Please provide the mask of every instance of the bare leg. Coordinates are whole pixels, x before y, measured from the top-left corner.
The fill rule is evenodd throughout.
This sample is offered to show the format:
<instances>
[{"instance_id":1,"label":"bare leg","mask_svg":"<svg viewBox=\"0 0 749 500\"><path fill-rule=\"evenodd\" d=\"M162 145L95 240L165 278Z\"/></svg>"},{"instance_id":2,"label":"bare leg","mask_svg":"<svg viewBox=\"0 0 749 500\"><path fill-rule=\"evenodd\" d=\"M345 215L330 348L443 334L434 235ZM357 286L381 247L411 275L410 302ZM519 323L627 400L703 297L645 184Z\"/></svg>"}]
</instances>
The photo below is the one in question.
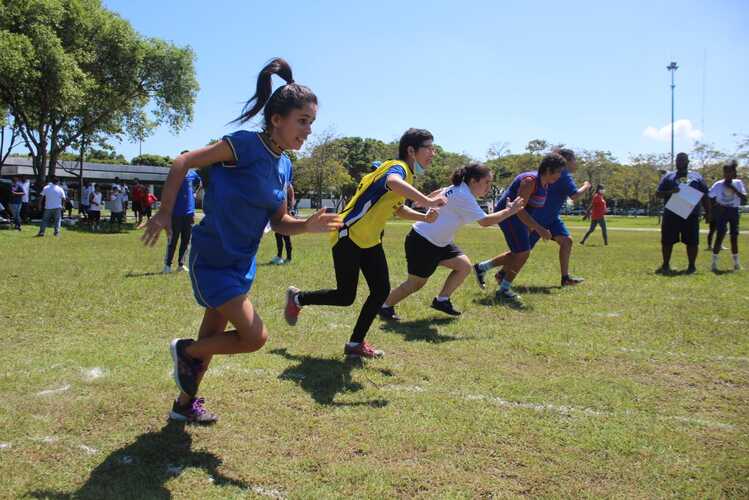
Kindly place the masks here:
<instances>
[{"instance_id":1,"label":"bare leg","mask_svg":"<svg viewBox=\"0 0 749 500\"><path fill-rule=\"evenodd\" d=\"M560 270L563 277L569 275L569 263L573 244L572 243L572 238L569 236L564 236L560 235L553 238L559 245L559 254Z\"/></svg>"},{"instance_id":2,"label":"bare leg","mask_svg":"<svg viewBox=\"0 0 749 500\"><path fill-rule=\"evenodd\" d=\"M394 306L407 297L422 288L427 281L427 279L412 275L408 275L407 280L402 283L396 288L391 291L384 304L386 306L390 307Z\"/></svg>"},{"instance_id":3,"label":"bare leg","mask_svg":"<svg viewBox=\"0 0 749 500\"><path fill-rule=\"evenodd\" d=\"M472 267L471 263L467 256L461 255L445 261L440 262L440 265L453 270L448 276L439 295L443 297L450 297L453 292L461 285L467 276L471 273Z\"/></svg>"}]
</instances>

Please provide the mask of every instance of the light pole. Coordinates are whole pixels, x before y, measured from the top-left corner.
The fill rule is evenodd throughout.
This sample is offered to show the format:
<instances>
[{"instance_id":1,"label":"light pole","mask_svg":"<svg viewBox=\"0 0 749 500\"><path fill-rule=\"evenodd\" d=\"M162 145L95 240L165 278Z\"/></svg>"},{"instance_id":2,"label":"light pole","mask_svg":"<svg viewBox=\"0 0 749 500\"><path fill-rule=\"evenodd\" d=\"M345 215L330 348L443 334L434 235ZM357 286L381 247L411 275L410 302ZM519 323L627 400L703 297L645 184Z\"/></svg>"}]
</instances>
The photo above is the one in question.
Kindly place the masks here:
<instances>
[{"instance_id":1,"label":"light pole","mask_svg":"<svg viewBox=\"0 0 749 500\"><path fill-rule=\"evenodd\" d=\"M674 78L675 72L678 68L677 62L671 62L667 68L671 73L671 167L674 168L674 121L675 117L674 114L674 99L675 87Z\"/></svg>"}]
</instances>

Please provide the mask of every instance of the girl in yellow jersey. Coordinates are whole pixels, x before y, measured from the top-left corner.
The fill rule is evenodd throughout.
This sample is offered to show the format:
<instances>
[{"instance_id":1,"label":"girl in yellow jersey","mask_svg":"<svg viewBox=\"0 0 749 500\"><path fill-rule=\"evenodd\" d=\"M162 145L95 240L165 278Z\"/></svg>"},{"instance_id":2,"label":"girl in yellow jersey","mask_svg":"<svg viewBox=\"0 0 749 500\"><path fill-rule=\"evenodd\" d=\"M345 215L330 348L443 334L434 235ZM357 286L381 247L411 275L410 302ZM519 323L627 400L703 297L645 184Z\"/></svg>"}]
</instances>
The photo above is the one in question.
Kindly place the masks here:
<instances>
[{"instance_id":1,"label":"girl in yellow jersey","mask_svg":"<svg viewBox=\"0 0 749 500\"><path fill-rule=\"evenodd\" d=\"M428 222L436 221L438 213L430 208L442 206L447 202L441 193L432 197L426 196L412 186L414 174L418 174L431 164L434 155L433 136L428 130L410 128L400 139L398 160L385 161L374 171L362 178L355 194L340 214L344 225L332 235L332 249L337 285L337 289L302 292L294 287L289 287L286 300L285 319L291 325L295 325L301 308L308 305L350 306L355 300L360 270L366 279L370 293L360 313L349 342L345 345L344 352L347 356L368 358L381 357L384 353L365 341L366 333L390 291L388 269L381 238L386 221L394 214L403 219ZM425 214L419 213L404 205L405 198L431 209Z\"/></svg>"}]
</instances>

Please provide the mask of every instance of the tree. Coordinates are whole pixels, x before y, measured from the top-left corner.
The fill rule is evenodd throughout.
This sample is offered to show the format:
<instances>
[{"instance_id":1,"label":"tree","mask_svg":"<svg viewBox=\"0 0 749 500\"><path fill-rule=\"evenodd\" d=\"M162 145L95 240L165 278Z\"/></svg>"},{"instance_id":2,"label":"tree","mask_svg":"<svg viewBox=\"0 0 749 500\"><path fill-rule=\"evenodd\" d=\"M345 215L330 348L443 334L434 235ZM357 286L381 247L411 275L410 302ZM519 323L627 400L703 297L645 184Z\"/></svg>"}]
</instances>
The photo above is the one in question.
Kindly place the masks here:
<instances>
[{"instance_id":1,"label":"tree","mask_svg":"<svg viewBox=\"0 0 749 500\"><path fill-rule=\"evenodd\" d=\"M33 160L34 171L40 181L55 172L58 157L69 147L97 134L120 136L139 128L146 108L150 110L150 124L165 124L177 132L191 122L193 105L198 88L193 65L194 54L190 48L180 48L158 39L143 37L136 33L127 21L103 7L100 0L6 0L0 7L0 102L6 103Z\"/></svg>"},{"instance_id":2,"label":"tree","mask_svg":"<svg viewBox=\"0 0 749 500\"><path fill-rule=\"evenodd\" d=\"M529 141L526 147L527 151L532 154L540 154L549 149L550 147L548 141L541 139L534 139Z\"/></svg>"},{"instance_id":3,"label":"tree","mask_svg":"<svg viewBox=\"0 0 749 500\"><path fill-rule=\"evenodd\" d=\"M20 144L20 136L18 128L12 117L8 114L7 110L4 111L0 109L0 174L1 172L6 160L14 148ZM6 127L9 131L9 134L7 148L6 147Z\"/></svg>"},{"instance_id":4,"label":"tree","mask_svg":"<svg viewBox=\"0 0 749 500\"><path fill-rule=\"evenodd\" d=\"M133 165L146 165L167 167L171 167L172 159L168 156L163 156L155 154L144 154L132 158L130 163Z\"/></svg>"},{"instance_id":5,"label":"tree","mask_svg":"<svg viewBox=\"0 0 749 500\"><path fill-rule=\"evenodd\" d=\"M324 193L341 194L344 187L352 183L352 179L347 170L339 159L342 155L341 144L337 139L333 130L329 129L315 136L307 145L304 155L295 163L294 182L295 190L301 193L309 193L313 195L315 202L314 206L321 207Z\"/></svg>"},{"instance_id":6,"label":"tree","mask_svg":"<svg viewBox=\"0 0 749 500\"><path fill-rule=\"evenodd\" d=\"M383 161L393 158L397 156L397 146L393 147L377 139L356 137L342 137L334 140L337 158L344 166L347 170L350 176L358 183L364 175L369 172L373 161Z\"/></svg>"}]
</instances>

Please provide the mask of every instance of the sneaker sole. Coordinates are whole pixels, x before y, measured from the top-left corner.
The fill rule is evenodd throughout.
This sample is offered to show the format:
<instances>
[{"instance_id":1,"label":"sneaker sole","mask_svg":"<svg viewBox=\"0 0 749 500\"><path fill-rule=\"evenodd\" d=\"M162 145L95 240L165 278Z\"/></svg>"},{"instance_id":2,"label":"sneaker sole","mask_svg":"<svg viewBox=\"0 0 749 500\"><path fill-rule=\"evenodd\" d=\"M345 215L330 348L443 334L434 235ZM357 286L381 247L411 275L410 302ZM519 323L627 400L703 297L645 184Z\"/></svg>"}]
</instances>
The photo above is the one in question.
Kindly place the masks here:
<instances>
[{"instance_id":1,"label":"sneaker sole","mask_svg":"<svg viewBox=\"0 0 749 500\"><path fill-rule=\"evenodd\" d=\"M178 367L179 359L177 351L177 344L181 339L173 339L170 344L170 350L173 361L173 378L179 390L187 394L190 394L182 386L179 377L179 371Z\"/></svg>"},{"instance_id":2,"label":"sneaker sole","mask_svg":"<svg viewBox=\"0 0 749 500\"><path fill-rule=\"evenodd\" d=\"M475 271L473 273L478 286L479 286L479 288L483 290L486 288L485 284L482 284L481 280L478 273L474 267L473 271Z\"/></svg>"},{"instance_id":3,"label":"sneaker sole","mask_svg":"<svg viewBox=\"0 0 749 500\"><path fill-rule=\"evenodd\" d=\"M298 316L291 316L288 314L289 304L293 302L295 294L300 290L296 288L291 286L287 289L286 296L286 305L284 311L284 317L287 323L291 326L295 326L298 320Z\"/></svg>"},{"instance_id":4,"label":"sneaker sole","mask_svg":"<svg viewBox=\"0 0 749 500\"><path fill-rule=\"evenodd\" d=\"M182 422L187 422L189 419L183 415L172 410L172 411L169 412L168 418L171 420Z\"/></svg>"},{"instance_id":5,"label":"sneaker sole","mask_svg":"<svg viewBox=\"0 0 749 500\"><path fill-rule=\"evenodd\" d=\"M452 317L457 317L461 315L462 313L459 312L455 313L451 313L438 308L433 306L434 305L430 305L430 309L431 308L436 311L446 314Z\"/></svg>"}]
</instances>

